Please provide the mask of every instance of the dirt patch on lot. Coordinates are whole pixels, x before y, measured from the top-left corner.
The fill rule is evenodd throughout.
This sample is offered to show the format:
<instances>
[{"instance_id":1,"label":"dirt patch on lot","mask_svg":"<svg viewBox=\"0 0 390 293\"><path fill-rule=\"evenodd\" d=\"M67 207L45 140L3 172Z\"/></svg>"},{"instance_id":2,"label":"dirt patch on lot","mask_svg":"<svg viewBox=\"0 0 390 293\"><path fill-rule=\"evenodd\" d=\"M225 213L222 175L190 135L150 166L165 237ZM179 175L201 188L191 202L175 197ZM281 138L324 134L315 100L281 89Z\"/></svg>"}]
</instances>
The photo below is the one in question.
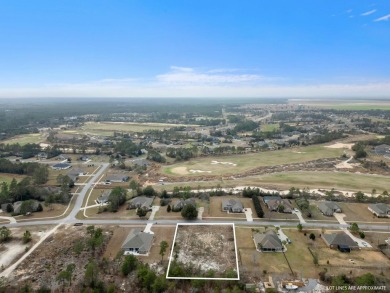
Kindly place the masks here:
<instances>
[{"instance_id":1,"label":"dirt patch on lot","mask_svg":"<svg viewBox=\"0 0 390 293\"><path fill-rule=\"evenodd\" d=\"M230 166L237 166L237 164L230 162L213 161L212 161L211 160L211 164L214 165L218 164Z\"/></svg>"},{"instance_id":2,"label":"dirt patch on lot","mask_svg":"<svg viewBox=\"0 0 390 293\"><path fill-rule=\"evenodd\" d=\"M28 245L23 244L21 241L9 241L11 242L4 243L0 245L0 267L6 267L8 266L15 260L24 253L25 249Z\"/></svg>"},{"instance_id":3,"label":"dirt patch on lot","mask_svg":"<svg viewBox=\"0 0 390 293\"><path fill-rule=\"evenodd\" d=\"M176 167L172 169L171 168L171 172L175 174L181 175L185 175L189 174L188 169L187 171L187 167Z\"/></svg>"},{"instance_id":4,"label":"dirt patch on lot","mask_svg":"<svg viewBox=\"0 0 390 293\"><path fill-rule=\"evenodd\" d=\"M172 276L172 267L176 267L192 268L193 277L202 277L208 272L213 271L215 278L225 276L225 272L231 272L230 278L237 277L236 267L237 263L235 249L233 225L178 225L176 238L174 244L173 259L169 276ZM180 277L178 275L173 276Z\"/></svg>"},{"instance_id":5,"label":"dirt patch on lot","mask_svg":"<svg viewBox=\"0 0 390 293\"><path fill-rule=\"evenodd\" d=\"M336 143L328 146L324 146L328 148L341 149L352 149L353 143Z\"/></svg>"}]
</instances>

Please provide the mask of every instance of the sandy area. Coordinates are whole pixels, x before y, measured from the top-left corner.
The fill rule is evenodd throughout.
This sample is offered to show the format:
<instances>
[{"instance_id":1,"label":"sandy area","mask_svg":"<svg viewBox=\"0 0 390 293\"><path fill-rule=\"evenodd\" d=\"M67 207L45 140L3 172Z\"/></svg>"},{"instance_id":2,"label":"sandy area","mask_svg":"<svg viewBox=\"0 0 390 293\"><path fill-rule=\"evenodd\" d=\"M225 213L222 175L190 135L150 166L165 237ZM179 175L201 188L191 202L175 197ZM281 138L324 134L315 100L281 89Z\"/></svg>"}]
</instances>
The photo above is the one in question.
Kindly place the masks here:
<instances>
[{"instance_id":1,"label":"sandy area","mask_svg":"<svg viewBox=\"0 0 390 293\"><path fill-rule=\"evenodd\" d=\"M218 164L226 165L237 166L237 164L230 162L226 162L214 161L215 160L211 161L211 164L215 165Z\"/></svg>"},{"instance_id":2,"label":"sandy area","mask_svg":"<svg viewBox=\"0 0 390 293\"><path fill-rule=\"evenodd\" d=\"M344 149L342 148L347 149L352 149L353 143L336 143L328 146L326 146L324 147L330 148L341 149L339 148Z\"/></svg>"},{"instance_id":3,"label":"sandy area","mask_svg":"<svg viewBox=\"0 0 390 293\"><path fill-rule=\"evenodd\" d=\"M189 174L188 169L187 171L187 167L176 167L171 170L174 173L181 175L185 175Z\"/></svg>"},{"instance_id":4,"label":"sandy area","mask_svg":"<svg viewBox=\"0 0 390 293\"><path fill-rule=\"evenodd\" d=\"M189 170L189 171L194 174L195 173L211 173L211 171L201 170L194 170L193 169Z\"/></svg>"},{"instance_id":5,"label":"sandy area","mask_svg":"<svg viewBox=\"0 0 390 293\"><path fill-rule=\"evenodd\" d=\"M25 247L27 247L27 245L25 245L18 241L11 241L7 243L3 243L0 247L0 267L4 266L5 267L6 267L12 263L15 259L25 251Z\"/></svg>"}]
</instances>

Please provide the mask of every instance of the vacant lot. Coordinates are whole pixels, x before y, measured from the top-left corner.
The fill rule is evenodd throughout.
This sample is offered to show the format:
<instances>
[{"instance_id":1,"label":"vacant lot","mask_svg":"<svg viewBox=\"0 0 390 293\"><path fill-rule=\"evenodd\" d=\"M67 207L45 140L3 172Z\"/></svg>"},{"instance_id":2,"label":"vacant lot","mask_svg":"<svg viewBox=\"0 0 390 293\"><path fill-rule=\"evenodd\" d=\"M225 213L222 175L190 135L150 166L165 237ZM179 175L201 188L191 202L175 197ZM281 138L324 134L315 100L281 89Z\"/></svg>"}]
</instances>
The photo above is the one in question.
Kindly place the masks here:
<instances>
[{"instance_id":1,"label":"vacant lot","mask_svg":"<svg viewBox=\"0 0 390 293\"><path fill-rule=\"evenodd\" d=\"M159 254L160 250L160 245L161 241L165 241L168 243L168 247L166 251L166 253L163 260L163 264L167 266L171 248L171 244L172 246L175 230L175 226L167 227L159 227L155 225L151 227L151 231L154 232L154 238L152 247L148 256L142 258L141 260L151 264L153 263L157 263L161 261L161 255Z\"/></svg>"},{"instance_id":2,"label":"vacant lot","mask_svg":"<svg viewBox=\"0 0 390 293\"><path fill-rule=\"evenodd\" d=\"M379 222L386 223L390 226L390 219L388 218L378 218L371 213L368 209L368 204L362 203L347 203L343 202L337 204L341 207L342 211L342 212L347 216L343 219L348 222L374 222L378 223Z\"/></svg>"},{"instance_id":3,"label":"vacant lot","mask_svg":"<svg viewBox=\"0 0 390 293\"><path fill-rule=\"evenodd\" d=\"M215 273L214 278L225 277L225 272L234 272L236 276L229 276L229 278L237 278L237 263L235 251L234 234L233 225L219 225L215 224L205 225L189 225L179 224L177 227L177 232L174 245L173 257L175 260L170 263L172 269L174 261L181 267L192 267L195 274L190 277L203 277L205 273L211 270ZM186 277L184 276L176 275L175 277Z\"/></svg>"},{"instance_id":4,"label":"vacant lot","mask_svg":"<svg viewBox=\"0 0 390 293\"><path fill-rule=\"evenodd\" d=\"M12 180L14 177L18 182L27 176L14 174L4 173L0 173L0 183L5 182L9 184Z\"/></svg>"},{"instance_id":5,"label":"vacant lot","mask_svg":"<svg viewBox=\"0 0 390 293\"><path fill-rule=\"evenodd\" d=\"M275 151L271 151L256 153L252 153L244 155L239 155L212 157L195 159L185 162L174 164L163 168L164 173L173 175L204 176L211 175L234 174L253 169L257 167L278 165L304 162L324 158L332 158L341 156L345 151L341 149L337 149L327 148L322 145L317 146L313 146ZM215 161L221 162L224 164L216 164L212 162Z\"/></svg>"}]
</instances>

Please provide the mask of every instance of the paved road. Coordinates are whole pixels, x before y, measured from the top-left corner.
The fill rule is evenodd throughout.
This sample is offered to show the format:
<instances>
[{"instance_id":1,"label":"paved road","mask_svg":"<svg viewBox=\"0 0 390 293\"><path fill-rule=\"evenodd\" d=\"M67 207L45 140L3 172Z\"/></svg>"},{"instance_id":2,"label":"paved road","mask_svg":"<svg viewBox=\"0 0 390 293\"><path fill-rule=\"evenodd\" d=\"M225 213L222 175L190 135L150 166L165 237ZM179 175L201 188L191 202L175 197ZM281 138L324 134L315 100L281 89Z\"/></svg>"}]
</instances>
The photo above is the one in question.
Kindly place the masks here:
<instances>
[{"instance_id":1,"label":"paved road","mask_svg":"<svg viewBox=\"0 0 390 293\"><path fill-rule=\"evenodd\" d=\"M92 185L96 184L98 180L109 166L109 163L103 163L100 168L93 176L84 186L80 192L76 195L74 196L77 196L75 204L72 210L68 216L64 219L61 221L69 222L67 221L75 220L77 214L82 207L83 201L88 191L92 186Z\"/></svg>"}]
</instances>

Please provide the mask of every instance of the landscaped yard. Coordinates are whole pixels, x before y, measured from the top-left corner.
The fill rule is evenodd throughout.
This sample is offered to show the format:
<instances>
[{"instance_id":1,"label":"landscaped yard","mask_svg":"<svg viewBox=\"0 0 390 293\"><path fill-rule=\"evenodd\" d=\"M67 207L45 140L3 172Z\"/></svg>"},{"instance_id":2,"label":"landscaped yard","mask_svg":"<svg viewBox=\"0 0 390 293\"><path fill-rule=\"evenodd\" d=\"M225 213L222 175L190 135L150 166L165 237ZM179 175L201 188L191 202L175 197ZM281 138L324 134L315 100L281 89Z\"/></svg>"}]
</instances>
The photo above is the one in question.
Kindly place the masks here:
<instances>
[{"instance_id":1,"label":"landscaped yard","mask_svg":"<svg viewBox=\"0 0 390 293\"><path fill-rule=\"evenodd\" d=\"M378 218L371 213L368 209L368 204L364 203L348 203L342 202L340 203L336 203L341 207L342 211L342 212L347 216L343 219L348 222L374 222L378 223L379 222L384 223L388 225L390 225L390 218Z\"/></svg>"},{"instance_id":2,"label":"landscaped yard","mask_svg":"<svg viewBox=\"0 0 390 293\"><path fill-rule=\"evenodd\" d=\"M250 198L246 198L235 196L212 196L214 197L210 197L210 217L214 217L218 218L222 217L231 218L237 218L246 219L245 214L243 213L229 213L222 211L222 202L225 200L233 199L240 200L244 207L245 208L251 208L253 213L254 211L254 207L251 199Z\"/></svg>"}]
</instances>

